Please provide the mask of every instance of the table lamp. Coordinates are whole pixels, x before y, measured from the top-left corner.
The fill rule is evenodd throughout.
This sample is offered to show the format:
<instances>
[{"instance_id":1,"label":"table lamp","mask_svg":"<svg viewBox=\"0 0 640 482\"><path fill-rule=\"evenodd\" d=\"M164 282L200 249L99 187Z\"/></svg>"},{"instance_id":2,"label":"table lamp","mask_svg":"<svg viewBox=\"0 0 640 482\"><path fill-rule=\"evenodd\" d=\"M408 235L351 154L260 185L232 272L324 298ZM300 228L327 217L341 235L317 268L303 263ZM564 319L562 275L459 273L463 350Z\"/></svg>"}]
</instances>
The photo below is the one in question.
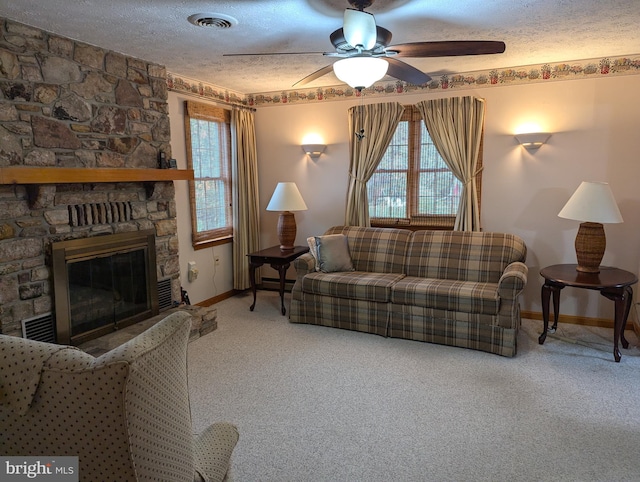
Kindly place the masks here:
<instances>
[{"instance_id":1,"label":"table lamp","mask_svg":"<svg viewBox=\"0 0 640 482\"><path fill-rule=\"evenodd\" d=\"M284 251L293 249L296 236L296 226L294 214L290 211L298 211L307 210L307 207L295 183L293 182L279 182L276 187L266 210L271 211L281 211L278 221L277 230L278 237L280 244L280 249Z\"/></svg>"},{"instance_id":2,"label":"table lamp","mask_svg":"<svg viewBox=\"0 0 640 482\"><path fill-rule=\"evenodd\" d=\"M622 223L623 219L608 183L602 182L591 182L583 181L557 216L581 222L575 241L576 256L578 264L576 270L581 272L592 273L597 273L606 248L606 240L603 223Z\"/></svg>"}]
</instances>

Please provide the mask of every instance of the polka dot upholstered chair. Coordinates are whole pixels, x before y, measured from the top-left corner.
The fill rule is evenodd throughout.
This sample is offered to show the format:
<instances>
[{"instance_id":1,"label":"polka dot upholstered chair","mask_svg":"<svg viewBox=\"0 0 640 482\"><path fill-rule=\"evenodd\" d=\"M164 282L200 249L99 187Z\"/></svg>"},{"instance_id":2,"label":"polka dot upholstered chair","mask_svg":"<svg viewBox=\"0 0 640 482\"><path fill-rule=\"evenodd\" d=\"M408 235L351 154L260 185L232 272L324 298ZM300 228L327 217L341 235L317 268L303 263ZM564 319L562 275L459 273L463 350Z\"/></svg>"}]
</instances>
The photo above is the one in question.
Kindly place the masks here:
<instances>
[{"instance_id":1,"label":"polka dot upholstered chair","mask_svg":"<svg viewBox=\"0 0 640 482\"><path fill-rule=\"evenodd\" d=\"M192 316L184 312L175 312L132 340L97 358L72 347L43 343L0 334L0 453L4 455L29 456L78 456L80 481L214 481L227 479L231 455L238 439L237 429L229 423L216 423L195 437L192 432L187 381L187 348Z\"/></svg>"}]
</instances>

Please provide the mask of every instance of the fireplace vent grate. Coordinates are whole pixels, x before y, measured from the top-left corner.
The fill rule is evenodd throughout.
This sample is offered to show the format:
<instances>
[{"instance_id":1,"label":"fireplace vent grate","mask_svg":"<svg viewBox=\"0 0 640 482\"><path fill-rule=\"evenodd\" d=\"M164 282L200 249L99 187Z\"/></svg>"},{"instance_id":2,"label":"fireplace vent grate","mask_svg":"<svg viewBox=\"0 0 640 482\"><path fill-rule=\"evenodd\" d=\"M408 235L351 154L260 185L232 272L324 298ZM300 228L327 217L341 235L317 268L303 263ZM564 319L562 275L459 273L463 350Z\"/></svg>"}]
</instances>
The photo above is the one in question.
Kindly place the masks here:
<instances>
[{"instance_id":1,"label":"fireplace vent grate","mask_svg":"<svg viewBox=\"0 0 640 482\"><path fill-rule=\"evenodd\" d=\"M172 307L172 294L171 279L166 279L158 281L158 305L159 311L163 311L167 309Z\"/></svg>"},{"instance_id":2,"label":"fireplace vent grate","mask_svg":"<svg viewBox=\"0 0 640 482\"><path fill-rule=\"evenodd\" d=\"M69 224L74 227L81 226L105 224L130 221L133 217L132 207L130 202L106 202L104 203L98 203L71 205L68 206L69 214Z\"/></svg>"},{"instance_id":3,"label":"fireplace vent grate","mask_svg":"<svg viewBox=\"0 0 640 482\"><path fill-rule=\"evenodd\" d=\"M22 321L22 327L23 337L32 340L50 343L56 343L55 334L55 326L52 313L48 313L43 315L39 315Z\"/></svg>"}]
</instances>

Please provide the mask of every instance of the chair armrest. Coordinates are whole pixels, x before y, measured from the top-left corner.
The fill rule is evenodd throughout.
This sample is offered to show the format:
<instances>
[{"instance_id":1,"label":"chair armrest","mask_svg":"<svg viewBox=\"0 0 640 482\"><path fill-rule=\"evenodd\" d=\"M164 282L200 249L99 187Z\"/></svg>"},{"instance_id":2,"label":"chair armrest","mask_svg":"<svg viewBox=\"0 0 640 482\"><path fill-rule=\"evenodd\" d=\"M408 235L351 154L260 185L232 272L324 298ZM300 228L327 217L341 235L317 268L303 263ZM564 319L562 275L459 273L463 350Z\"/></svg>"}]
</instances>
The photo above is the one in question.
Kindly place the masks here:
<instances>
[{"instance_id":1,"label":"chair armrest","mask_svg":"<svg viewBox=\"0 0 640 482\"><path fill-rule=\"evenodd\" d=\"M522 291L526 285L527 281L528 268L523 262L513 262L506 267L498 282L498 293L501 298L515 300Z\"/></svg>"},{"instance_id":2,"label":"chair armrest","mask_svg":"<svg viewBox=\"0 0 640 482\"><path fill-rule=\"evenodd\" d=\"M194 442L196 471L200 476L202 480L214 482L215 481L225 481L231 465L231 456L239 438L238 430L234 425L224 422L212 424L200 434L196 436Z\"/></svg>"}]
</instances>

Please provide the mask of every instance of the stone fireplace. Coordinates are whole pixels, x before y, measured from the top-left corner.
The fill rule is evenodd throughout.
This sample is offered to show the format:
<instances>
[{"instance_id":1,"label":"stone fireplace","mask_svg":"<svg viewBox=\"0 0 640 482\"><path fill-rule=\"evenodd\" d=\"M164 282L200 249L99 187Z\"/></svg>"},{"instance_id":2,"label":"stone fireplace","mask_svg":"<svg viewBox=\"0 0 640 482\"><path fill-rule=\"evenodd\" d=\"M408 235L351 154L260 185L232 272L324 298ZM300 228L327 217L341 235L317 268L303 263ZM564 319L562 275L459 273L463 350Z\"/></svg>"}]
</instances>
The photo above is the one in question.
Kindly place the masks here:
<instances>
[{"instance_id":1,"label":"stone fireplace","mask_svg":"<svg viewBox=\"0 0 640 482\"><path fill-rule=\"evenodd\" d=\"M12 21L0 18L0 333L22 337L22 321L55 312L54 294L58 287L53 275L53 246L57 243L146 231L154 232L155 254L155 275L158 280L169 280L173 300L180 300L180 287L174 179L156 167L159 155L171 156L165 67L78 42Z\"/></svg>"}]
</instances>

